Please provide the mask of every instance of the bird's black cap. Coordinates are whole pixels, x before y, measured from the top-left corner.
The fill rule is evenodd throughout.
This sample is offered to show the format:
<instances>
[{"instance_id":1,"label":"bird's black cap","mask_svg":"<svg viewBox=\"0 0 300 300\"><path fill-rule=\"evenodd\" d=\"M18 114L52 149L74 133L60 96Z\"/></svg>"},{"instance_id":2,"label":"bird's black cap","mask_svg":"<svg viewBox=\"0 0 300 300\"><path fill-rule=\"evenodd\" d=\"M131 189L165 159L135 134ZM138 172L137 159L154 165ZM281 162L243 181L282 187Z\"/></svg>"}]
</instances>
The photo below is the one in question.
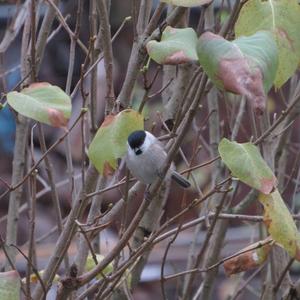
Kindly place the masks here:
<instances>
[{"instance_id":1,"label":"bird's black cap","mask_svg":"<svg viewBox=\"0 0 300 300\"><path fill-rule=\"evenodd\" d=\"M139 130L131 133L128 137L128 143L132 149L138 148L143 144L146 137L146 132L143 130Z\"/></svg>"}]
</instances>

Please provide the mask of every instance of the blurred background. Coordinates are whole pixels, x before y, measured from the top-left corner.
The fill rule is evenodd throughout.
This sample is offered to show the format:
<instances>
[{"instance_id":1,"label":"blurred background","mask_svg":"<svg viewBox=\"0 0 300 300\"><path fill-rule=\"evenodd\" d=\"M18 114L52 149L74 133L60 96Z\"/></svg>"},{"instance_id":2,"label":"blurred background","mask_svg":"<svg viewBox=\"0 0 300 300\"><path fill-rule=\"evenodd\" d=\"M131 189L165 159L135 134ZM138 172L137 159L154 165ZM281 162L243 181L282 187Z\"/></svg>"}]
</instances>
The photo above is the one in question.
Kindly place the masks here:
<instances>
[{"instance_id":1,"label":"blurred background","mask_svg":"<svg viewBox=\"0 0 300 300\"><path fill-rule=\"evenodd\" d=\"M43 268L57 239L57 233L49 234L56 224L56 218L47 183L44 163L40 165L38 179L36 235L37 239L44 237L38 245L39 269ZM59 86L65 91L69 62L69 52L70 42L68 34L61 28L49 39L38 79ZM6 190L6 182L10 185L11 177L15 127L14 113L7 105L0 113L0 190L0 194ZM6 51L2 51L2 45L0 41L0 86L1 96L15 88L21 80L20 69L21 33ZM142 283L134 294L134 299L160 299L160 283L161 261L168 241L164 241L156 246L142 275ZM113 44L115 93L118 95L125 77L132 44L132 22L127 22ZM69 185L64 143L49 155L55 170L55 180L64 217L68 214L72 200L71 189ZM259 224L231 221L221 256L229 256L258 238ZM185 268L190 245L194 238L194 229L191 228L180 233L169 252L165 269L165 275L177 272ZM211 156L208 137L208 127L203 122L208 114L208 109L204 108L195 121L191 130L187 132L183 149L189 159L191 157L195 131L200 131L202 149L198 154L194 162L195 165L208 160ZM166 206L165 220L178 213L182 206L194 199L197 194L195 188L185 192L173 184ZM146 128L161 134L162 122L162 108L161 98L159 94L145 107L146 121ZM110 17L112 36L117 31L125 18L131 15L130 0L112 0ZM243 283L240 278L226 278L222 269L211 298L225 300L232 290ZM9 25L22 1L0 1L0 40L1 42ZM237 110L239 104L236 96L229 96L229 105L221 104L220 123L223 136L228 136L231 131L230 118ZM80 185L81 151L81 141L80 128L78 125L71 134L71 148L75 174L76 184ZM104 118L105 76L103 62L98 64L98 92L99 110L97 123L100 125ZM25 189L20 218L19 238L18 243L21 247L28 239L28 218L26 189ZM77 6L75 1L60 1L59 9L72 30L75 26ZM268 107L270 114L280 111L284 106L285 94L290 91L287 84L280 93L271 92ZM116 223L104 232L101 242L102 252L108 251L118 238L118 229L120 224ZM80 30L80 38L86 46L89 41L90 26L89 21L89 1L85 1L83 18ZM292 145L289 153L290 169L295 165L299 166L298 146L299 142L299 131L293 131L292 136ZM210 165L193 173L204 192L210 188ZM80 78L80 71L86 55L77 46L74 73L71 92ZM8 196L0 201L0 234L5 237ZM63 134L62 130L45 126L46 143L48 147L52 144ZM122 188L104 193L104 211L109 204L118 200L122 194ZM254 299L260 294L256 291L259 278L255 278L243 295L243 299ZM245 116L238 141L248 141L251 135L251 128ZM138 107L143 93L143 81L141 77L135 88L133 106ZM78 114L82 104L82 98L79 91L72 99L74 120ZM180 279L166 282L167 292L171 300L178 287ZM233 1L226 1L221 12L216 4L215 12L225 18L231 8ZM33 144L35 158L38 159L41 155L39 144L33 127L33 138L29 142ZM239 190L232 205L237 204L250 190L243 185ZM197 8L191 10L191 26L196 26L201 11ZM283 191L286 199L290 198L295 183L291 179ZM204 240L207 228L203 224L195 244L200 246ZM26 267L26 261L19 255L17 265L19 271L24 274ZM261 214L261 207L253 203L245 213ZM199 207L185 217L184 223L199 216ZM175 161L179 171L187 168L179 155ZM161 71L153 90L161 89ZM40 20L45 12L45 3L39 6L39 14ZM154 75L158 68L157 64L151 64L150 75ZM78 247L74 243L69 253L74 256ZM136 210L137 203L129 210L132 216ZM299 205L299 193L297 190L296 201L296 209ZM59 23L56 19L52 29L59 28ZM116 176L122 177L125 171L121 170ZM0 252L0 262L4 262L4 256ZM84 84L88 88L88 77ZM295 271L299 268L295 265Z\"/></svg>"}]
</instances>

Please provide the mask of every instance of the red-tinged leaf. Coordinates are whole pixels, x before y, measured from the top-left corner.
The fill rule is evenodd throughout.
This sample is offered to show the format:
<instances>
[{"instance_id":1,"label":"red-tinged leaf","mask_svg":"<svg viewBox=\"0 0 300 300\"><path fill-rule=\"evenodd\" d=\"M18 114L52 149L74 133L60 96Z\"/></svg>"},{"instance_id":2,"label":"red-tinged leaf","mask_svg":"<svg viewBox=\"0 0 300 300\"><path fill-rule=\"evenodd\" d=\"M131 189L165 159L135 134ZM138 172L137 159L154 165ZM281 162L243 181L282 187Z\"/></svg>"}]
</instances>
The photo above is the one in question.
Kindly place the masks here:
<instances>
[{"instance_id":1,"label":"red-tinged leaf","mask_svg":"<svg viewBox=\"0 0 300 300\"><path fill-rule=\"evenodd\" d=\"M267 239L248 246L237 253L231 258L227 260L223 264L225 272L227 276L249 270L257 267L263 264L268 256L271 249L270 240L271 239Z\"/></svg>"},{"instance_id":2,"label":"red-tinged leaf","mask_svg":"<svg viewBox=\"0 0 300 300\"><path fill-rule=\"evenodd\" d=\"M278 190L277 189L269 195L261 194L260 193L259 200L264 207L264 222L266 226L269 233L274 241L284 248L289 254L292 257L300 261L300 235L293 219Z\"/></svg>"},{"instance_id":3,"label":"red-tinged leaf","mask_svg":"<svg viewBox=\"0 0 300 300\"><path fill-rule=\"evenodd\" d=\"M116 115L111 115L107 116L101 126L98 130L88 149L88 157L99 172L105 176L111 175L117 166L117 159L122 157L125 153L127 148L126 145L127 139L130 133L136 130L143 129L143 116L134 110L128 109Z\"/></svg>"},{"instance_id":4,"label":"red-tinged leaf","mask_svg":"<svg viewBox=\"0 0 300 300\"><path fill-rule=\"evenodd\" d=\"M101 125L102 128L107 127L114 121L116 116L114 115L107 115L105 118L105 119Z\"/></svg>"},{"instance_id":5,"label":"red-tinged leaf","mask_svg":"<svg viewBox=\"0 0 300 300\"><path fill-rule=\"evenodd\" d=\"M252 104L257 114L261 114L265 108L266 104L266 95L273 83L275 77L277 66L277 48L272 34L265 31L261 31L249 37L242 37L234 41L230 42L219 36L210 32L206 32L200 36L197 50L199 61L205 71L218 88L237 94L244 95Z\"/></svg>"},{"instance_id":6,"label":"red-tinged leaf","mask_svg":"<svg viewBox=\"0 0 300 300\"><path fill-rule=\"evenodd\" d=\"M190 61L189 57L185 54L183 50L178 50L180 51L175 52L169 56L168 55L163 63L165 64L168 64L173 65L182 64Z\"/></svg>"},{"instance_id":7,"label":"red-tinged leaf","mask_svg":"<svg viewBox=\"0 0 300 300\"><path fill-rule=\"evenodd\" d=\"M114 171L114 168L110 165L108 161L106 161L104 162L103 171L103 175L106 177L113 175Z\"/></svg>"},{"instance_id":8,"label":"red-tinged leaf","mask_svg":"<svg viewBox=\"0 0 300 300\"><path fill-rule=\"evenodd\" d=\"M226 60L228 59L221 60L219 68L219 72L217 75L218 79L223 82L225 90L238 94L243 95L252 102L257 114L262 114L265 108L266 104L266 95L263 88L263 77L261 71L257 68L253 70L250 69L247 59L243 58L238 58L234 60Z\"/></svg>"},{"instance_id":9,"label":"red-tinged leaf","mask_svg":"<svg viewBox=\"0 0 300 300\"><path fill-rule=\"evenodd\" d=\"M42 87L47 87L51 86L51 84L47 82L34 82L32 83L27 87L22 90L23 91L30 91L35 89L44 88Z\"/></svg>"},{"instance_id":10,"label":"red-tinged leaf","mask_svg":"<svg viewBox=\"0 0 300 300\"><path fill-rule=\"evenodd\" d=\"M155 61L160 64L168 64L175 65L195 61L197 61L196 44L197 46L197 36L195 32L192 28L174 28L167 26L162 34L161 40L160 42L153 40L148 42L146 46L149 56Z\"/></svg>"},{"instance_id":11,"label":"red-tinged leaf","mask_svg":"<svg viewBox=\"0 0 300 300\"><path fill-rule=\"evenodd\" d=\"M300 27L300 6L298 0L271 0L267 1L255 0L248 0L243 6L239 14L239 16L235 26L235 32L237 37L242 36L249 36L260 30L268 30L273 32L276 44L277 44L279 61L276 76L274 83L275 87L279 88L292 76L297 69L300 61L300 41L299 37Z\"/></svg>"},{"instance_id":12,"label":"red-tinged leaf","mask_svg":"<svg viewBox=\"0 0 300 300\"><path fill-rule=\"evenodd\" d=\"M13 107L18 113L35 120L56 127L65 127L71 115L71 101L69 96L58 87L45 82L32 83L29 87L23 89L20 93L15 91L7 94L7 98L9 105Z\"/></svg>"},{"instance_id":13,"label":"red-tinged leaf","mask_svg":"<svg viewBox=\"0 0 300 300\"><path fill-rule=\"evenodd\" d=\"M60 111L56 109L50 108L47 109L48 115L48 117L51 125L55 127L65 127L67 124L68 123L68 119L64 116L63 112Z\"/></svg>"},{"instance_id":14,"label":"red-tinged leaf","mask_svg":"<svg viewBox=\"0 0 300 300\"><path fill-rule=\"evenodd\" d=\"M218 147L219 152L222 160L230 170L232 173L232 175L236 177L243 182L265 194L271 193L277 185L277 180L272 171L263 159L258 149L254 144L250 143L239 143L232 141L232 142L225 138L223 138Z\"/></svg>"}]
</instances>

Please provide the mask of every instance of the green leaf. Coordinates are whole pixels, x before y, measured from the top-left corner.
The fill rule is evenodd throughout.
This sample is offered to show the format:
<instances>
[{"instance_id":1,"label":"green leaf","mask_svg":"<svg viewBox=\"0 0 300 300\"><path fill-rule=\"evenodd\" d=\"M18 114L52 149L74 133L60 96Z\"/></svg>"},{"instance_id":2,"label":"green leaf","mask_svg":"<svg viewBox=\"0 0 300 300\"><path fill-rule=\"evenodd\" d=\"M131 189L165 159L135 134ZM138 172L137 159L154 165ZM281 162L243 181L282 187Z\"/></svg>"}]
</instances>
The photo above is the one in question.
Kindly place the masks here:
<instances>
[{"instance_id":1,"label":"green leaf","mask_svg":"<svg viewBox=\"0 0 300 300\"><path fill-rule=\"evenodd\" d=\"M227 22L230 16L230 11L228 11L228 10L224 8L225 9L221 9L217 12L217 16L216 17L220 19L220 25L223 26L223 23L224 25L226 21Z\"/></svg>"},{"instance_id":2,"label":"green leaf","mask_svg":"<svg viewBox=\"0 0 300 300\"><path fill-rule=\"evenodd\" d=\"M279 64L274 84L278 88L280 87L293 75L299 64L300 58L300 40L299 36L300 28L300 5L298 4L298 0L270 0L266 1L256 0L250 0L246 2L241 11L235 26L235 30L236 36L246 35L248 36L260 30L269 30L274 33L279 52Z\"/></svg>"},{"instance_id":3,"label":"green leaf","mask_svg":"<svg viewBox=\"0 0 300 300\"><path fill-rule=\"evenodd\" d=\"M88 156L93 164L101 174L107 175L111 173L111 169L115 169L117 165L117 159L122 157L125 153L127 148L126 144L129 134L134 131L143 129L143 116L134 110L127 109L116 115L111 115L107 116L100 128L98 130L88 149Z\"/></svg>"},{"instance_id":4,"label":"green leaf","mask_svg":"<svg viewBox=\"0 0 300 300\"><path fill-rule=\"evenodd\" d=\"M264 222L272 238L288 252L290 256L300 261L300 236L295 223L278 190L276 189L274 192L268 195L260 194L259 201L263 204L264 208Z\"/></svg>"},{"instance_id":5,"label":"green leaf","mask_svg":"<svg viewBox=\"0 0 300 300\"><path fill-rule=\"evenodd\" d=\"M96 264L91 254L89 254L86 261L85 267L85 271L89 272L90 271L96 266ZM102 274L106 275L107 274L112 272L113 270L113 263L111 262L106 266L102 272ZM96 257L98 264L105 258L104 256L100 254L96 254ZM99 279L103 277L100 272L100 274L96 276Z\"/></svg>"},{"instance_id":6,"label":"green leaf","mask_svg":"<svg viewBox=\"0 0 300 300\"><path fill-rule=\"evenodd\" d=\"M269 194L277 185L277 180L272 171L263 159L258 149L254 144L250 143L242 143L232 142L225 138L223 138L218 147L219 152L222 159L225 164L231 171L233 176L237 177L241 181L265 194Z\"/></svg>"},{"instance_id":7,"label":"green leaf","mask_svg":"<svg viewBox=\"0 0 300 300\"><path fill-rule=\"evenodd\" d=\"M160 64L169 64L173 65L185 63L193 61L197 61L196 44L197 46L197 36L195 32L192 28L174 28L167 26L162 34L161 40L160 42L153 40L149 41L146 46L149 56L155 61Z\"/></svg>"},{"instance_id":8,"label":"green leaf","mask_svg":"<svg viewBox=\"0 0 300 300\"><path fill-rule=\"evenodd\" d=\"M161 2L163 2L174 5L179 6L188 7L192 7L199 6L211 3L213 1L211 0L161 0Z\"/></svg>"},{"instance_id":9,"label":"green leaf","mask_svg":"<svg viewBox=\"0 0 300 300\"><path fill-rule=\"evenodd\" d=\"M209 77L215 84L219 88L227 91L246 96L253 105L258 113L262 113L266 104L266 95L271 87L275 78L278 60L278 54L277 47L272 34L266 31L261 31L249 37L242 37L230 42L219 36L210 32L206 32L202 34L199 40L197 50L199 61L205 71Z\"/></svg>"},{"instance_id":10,"label":"green leaf","mask_svg":"<svg viewBox=\"0 0 300 300\"><path fill-rule=\"evenodd\" d=\"M31 273L33 274L30 274L29 278L29 282L35 284L39 282L38 275L37 277L36 273ZM54 279L53 277L52 283L58 283L60 279L60 276L57 274L55 274ZM38 273L40 277L41 278L42 278L45 272L45 270L42 270L38 271ZM26 284L27 278L28 277L24 277L23 279L22 277L22 283Z\"/></svg>"},{"instance_id":11,"label":"green leaf","mask_svg":"<svg viewBox=\"0 0 300 300\"><path fill-rule=\"evenodd\" d=\"M65 127L71 115L71 101L69 96L62 90L59 87L50 85L49 83L44 82L42 83L35 83L24 89L20 92L9 92L7 95L7 100L10 106L14 108L20 114L40 122L57 127Z\"/></svg>"},{"instance_id":12,"label":"green leaf","mask_svg":"<svg viewBox=\"0 0 300 300\"><path fill-rule=\"evenodd\" d=\"M19 300L20 298L20 279L18 273L15 271L10 271L8 272L0 272L0 299L3 300Z\"/></svg>"},{"instance_id":13,"label":"green leaf","mask_svg":"<svg viewBox=\"0 0 300 300\"><path fill-rule=\"evenodd\" d=\"M89 254L86 261L85 267L85 271L88 272L92 270L96 265L96 264L91 254ZM112 272L114 268L113 267L113 262L111 262L105 267L101 273L96 276L97 279L101 279L103 277L102 274L106 275ZM123 276L122 277L126 279L129 287L131 286L131 281L132 277L131 274L127 268ZM100 254L96 254L96 257L98 264L105 258L104 256Z\"/></svg>"}]
</instances>

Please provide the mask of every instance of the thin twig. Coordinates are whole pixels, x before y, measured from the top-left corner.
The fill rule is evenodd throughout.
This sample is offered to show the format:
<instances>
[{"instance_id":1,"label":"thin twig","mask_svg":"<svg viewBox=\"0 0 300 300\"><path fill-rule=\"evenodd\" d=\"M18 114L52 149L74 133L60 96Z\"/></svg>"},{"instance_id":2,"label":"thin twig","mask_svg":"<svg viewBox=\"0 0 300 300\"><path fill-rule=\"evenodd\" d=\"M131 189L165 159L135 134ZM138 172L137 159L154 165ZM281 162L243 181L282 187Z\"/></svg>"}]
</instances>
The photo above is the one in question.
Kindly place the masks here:
<instances>
[{"instance_id":1,"label":"thin twig","mask_svg":"<svg viewBox=\"0 0 300 300\"><path fill-rule=\"evenodd\" d=\"M64 134L53 144L48 149L28 172L23 178L22 180L15 184L10 186L10 189L9 189L2 194L1 193L0 199L1 199L10 192L15 190L21 186L29 177L35 170L44 159L57 145L61 143L70 132L75 126L77 123L82 117L86 112L86 110L82 110L80 114L68 131L67 129Z\"/></svg>"},{"instance_id":2,"label":"thin twig","mask_svg":"<svg viewBox=\"0 0 300 300\"><path fill-rule=\"evenodd\" d=\"M57 13L58 18L62 25L69 35L71 40L72 39L75 38L76 40L76 41L85 54L89 53L88 52L88 50L81 40L77 37L76 39L76 34L72 31L67 23L66 24L65 18L64 18L56 4L51 0L46 0L46 2L48 2L55 11L56 15Z\"/></svg>"},{"instance_id":3,"label":"thin twig","mask_svg":"<svg viewBox=\"0 0 300 300\"><path fill-rule=\"evenodd\" d=\"M250 252L256 249L258 249L268 244L274 243L272 239L268 239L268 240L260 242L256 245L253 247L248 248L242 251L240 251L232 255L227 257L220 260L216 263L206 268L200 269L201 268L196 268L189 270L183 271L176 274L170 275L165 277L166 280L168 280L176 278L187 274L191 274L207 272L216 268L223 264L225 262L235 257L245 253Z\"/></svg>"},{"instance_id":4,"label":"thin twig","mask_svg":"<svg viewBox=\"0 0 300 300\"><path fill-rule=\"evenodd\" d=\"M47 291L46 293L46 288L42 279L37 269L33 264L29 258L28 260L28 258L25 254L18 246L12 244L9 246L16 248L20 254L24 257L27 262L31 266L32 270L36 276L42 287L43 291L42 299L46 299Z\"/></svg>"},{"instance_id":5,"label":"thin twig","mask_svg":"<svg viewBox=\"0 0 300 300\"><path fill-rule=\"evenodd\" d=\"M48 156L45 156L44 161L45 161L46 171L51 189L51 197L55 211L57 225L58 227L58 232L61 233L63 229L62 219L62 215L61 211L59 198L54 178L54 174L53 167ZM47 151L45 139L42 124L39 123L38 126L39 138L40 146L42 153L46 153ZM69 267L69 263L68 256L66 256L64 260L65 262L65 268L68 269Z\"/></svg>"},{"instance_id":6,"label":"thin twig","mask_svg":"<svg viewBox=\"0 0 300 300\"><path fill-rule=\"evenodd\" d=\"M295 260L294 258L290 258L286 266L281 273L274 287L274 293L276 294L278 291L285 277L291 266Z\"/></svg>"},{"instance_id":7,"label":"thin twig","mask_svg":"<svg viewBox=\"0 0 300 300\"><path fill-rule=\"evenodd\" d=\"M106 114L111 112L114 106L115 98L113 80L113 59L112 46L110 28L108 12L105 0L100 0L96 2L99 12L100 20L100 27L102 42L104 60L104 64L106 73Z\"/></svg>"}]
</instances>

